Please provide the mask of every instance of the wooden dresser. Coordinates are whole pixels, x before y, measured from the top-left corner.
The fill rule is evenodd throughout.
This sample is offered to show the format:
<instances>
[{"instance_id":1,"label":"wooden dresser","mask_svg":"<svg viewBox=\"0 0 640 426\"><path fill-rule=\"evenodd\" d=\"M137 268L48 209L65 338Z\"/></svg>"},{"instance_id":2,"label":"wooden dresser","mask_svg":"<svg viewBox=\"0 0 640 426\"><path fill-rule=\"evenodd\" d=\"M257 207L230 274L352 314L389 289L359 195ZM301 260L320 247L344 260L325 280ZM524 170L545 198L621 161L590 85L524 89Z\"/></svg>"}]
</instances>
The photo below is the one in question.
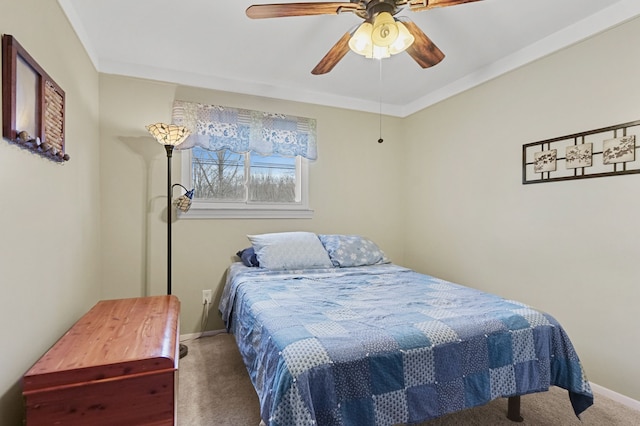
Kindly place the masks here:
<instances>
[{"instance_id":1,"label":"wooden dresser","mask_svg":"<svg viewBox=\"0 0 640 426\"><path fill-rule=\"evenodd\" d=\"M26 425L175 425L177 405L177 380L179 341L179 301L174 295L100 301L85 315L26 373L23 379L23 393L26 404Z\"/></svg>"}]
</instances>

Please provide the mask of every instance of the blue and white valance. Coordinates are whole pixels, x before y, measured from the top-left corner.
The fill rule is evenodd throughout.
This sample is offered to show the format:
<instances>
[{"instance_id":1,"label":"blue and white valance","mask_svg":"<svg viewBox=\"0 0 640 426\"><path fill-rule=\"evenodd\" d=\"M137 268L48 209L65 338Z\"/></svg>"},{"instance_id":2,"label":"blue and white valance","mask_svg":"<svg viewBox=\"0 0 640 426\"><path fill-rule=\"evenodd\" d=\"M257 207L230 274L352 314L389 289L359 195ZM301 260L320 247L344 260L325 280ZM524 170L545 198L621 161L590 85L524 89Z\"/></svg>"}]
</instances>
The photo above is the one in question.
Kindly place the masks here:
<instances>
[{"instance_id":1,"label":"blue and white valance","mask_svg":"<svg viewBox=\"0 0 640 426\"><path fill-rule=\"evenodd\" d=\"M192 133L177 149L189 149L197 146L206 149L216 151L226 149L237 153L254 152L264 155L299 156L312 160L317 159L316 130L316 120L314 119L265 112L211 105L175 100L173 106L172 123L187 127Z\"/></svg>"}]
</instances>

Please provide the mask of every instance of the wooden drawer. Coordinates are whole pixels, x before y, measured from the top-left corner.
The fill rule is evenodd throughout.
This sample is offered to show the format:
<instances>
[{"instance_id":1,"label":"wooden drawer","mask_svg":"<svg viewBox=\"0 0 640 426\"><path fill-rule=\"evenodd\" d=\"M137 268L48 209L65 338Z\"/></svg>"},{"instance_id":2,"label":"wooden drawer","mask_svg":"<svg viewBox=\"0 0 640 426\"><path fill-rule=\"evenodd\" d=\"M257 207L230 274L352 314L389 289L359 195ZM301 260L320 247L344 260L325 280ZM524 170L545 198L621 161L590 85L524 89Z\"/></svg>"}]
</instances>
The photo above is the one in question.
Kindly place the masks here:
<instances>
[{"instance_id":1,"label":"wooden drawer","mask_svg":"<svg viewBox=\"0 0 640 426\"><path fill-rule=\"evenodd\" d=\"M25 398L27 425L175 425L177 388L179 315L179 301L174 295L100 301L84 316L26 373L23 379L23 394Z\"/></svg>"}]
</instances>

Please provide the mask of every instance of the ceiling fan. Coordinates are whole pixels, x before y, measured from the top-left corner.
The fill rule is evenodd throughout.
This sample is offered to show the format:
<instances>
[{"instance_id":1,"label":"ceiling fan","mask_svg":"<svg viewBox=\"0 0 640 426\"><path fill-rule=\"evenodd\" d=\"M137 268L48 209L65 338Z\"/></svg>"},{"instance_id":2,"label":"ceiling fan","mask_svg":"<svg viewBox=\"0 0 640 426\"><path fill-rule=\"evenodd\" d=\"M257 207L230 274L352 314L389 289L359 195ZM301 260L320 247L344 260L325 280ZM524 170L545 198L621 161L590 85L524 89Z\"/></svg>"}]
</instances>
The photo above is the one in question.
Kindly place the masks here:
<instances>
[{"instance_id":1,"label":"ceiling fan","mask_svg":"<svg viewBox=\"0 0 640 426\"><path fill-rule=\"evenodd\" d=\"M253 5L247 8L246 15L250 18L255 19L317 15L336 15L340 13L354 13L365 20L356 29L346 32L314 68L311 74L318 75L328 73L350 50L367 57L381 58L405 51L424 69L438 64L445 56L416 24L405 18L393 18L407 5L411 11L422 11L438 7L447 7L481 0L352 0L348 2L314 2Z\"/></svg>"}]
</instances>

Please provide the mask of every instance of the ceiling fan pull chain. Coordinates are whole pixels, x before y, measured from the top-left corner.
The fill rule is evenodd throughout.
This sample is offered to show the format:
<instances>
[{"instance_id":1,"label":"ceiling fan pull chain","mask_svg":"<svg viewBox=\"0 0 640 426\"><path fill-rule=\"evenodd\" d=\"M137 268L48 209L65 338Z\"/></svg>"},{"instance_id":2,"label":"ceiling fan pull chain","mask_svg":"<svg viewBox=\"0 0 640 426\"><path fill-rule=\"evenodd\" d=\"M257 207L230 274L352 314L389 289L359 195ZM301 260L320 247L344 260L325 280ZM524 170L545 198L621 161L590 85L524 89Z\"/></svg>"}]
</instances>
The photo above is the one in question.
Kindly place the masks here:
<instances>
[{"instance_id":1,"label":"ceiling fan pull chain","mask_svg":"<svg viewBox=\"0 0 640 426\"><path fill-rule=\"evenodd\" d=\"M379 63L379 117L379 136L378 143L383 143L382 132L382 61L380 58Z\"/></svg>"}]
</instances>

